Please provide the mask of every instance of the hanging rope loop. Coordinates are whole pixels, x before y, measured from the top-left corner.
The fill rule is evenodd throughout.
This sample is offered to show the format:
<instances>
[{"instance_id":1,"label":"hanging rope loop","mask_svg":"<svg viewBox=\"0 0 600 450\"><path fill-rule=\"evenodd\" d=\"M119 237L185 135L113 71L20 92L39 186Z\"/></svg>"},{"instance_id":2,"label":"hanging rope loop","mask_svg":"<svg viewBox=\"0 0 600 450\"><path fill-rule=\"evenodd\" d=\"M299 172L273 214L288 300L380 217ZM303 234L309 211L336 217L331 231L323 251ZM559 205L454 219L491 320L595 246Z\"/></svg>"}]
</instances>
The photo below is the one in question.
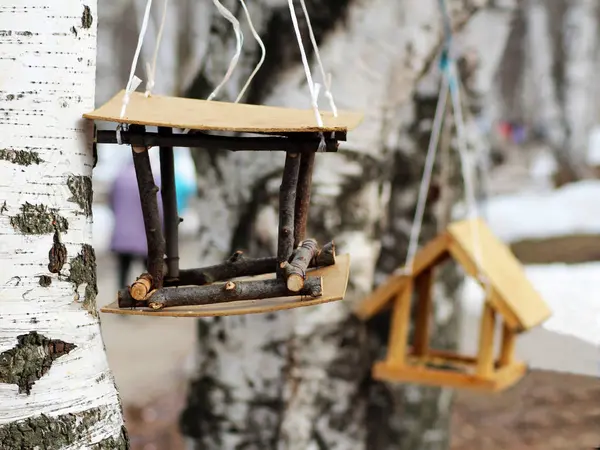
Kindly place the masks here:
<instances>
[{"instance_id":1,"label":"hanging rope loop","mask_svg":"<svg viewBox=\"0 0 600 450\"><path fill-rule=\"evenodd\" d=\"M454 114L457 142L457 148L461 164L462 177L465 187L465 200L467 211L467 217L471 219L471 232L478 279L489 292L490 287L489 280L484 275L482 268L482 249L479 234L479 223L475 219L479 216L475 192L475 180L474 169L471 163L472 159L468 149L466 130L462 108L460 89L460 82L453 53L451 18L448 12L445 0L439 0L443 18L445 40L440 59L440 68L442 75L441 87L437 105L422 178L418 195L416 210L411 230L407 255L405 266L396 272L400 274L411 275L422 225L427 193L429 189L442 122L446 107L446 100L449 93Z\"/></svg>"},{"instance_id":2,"label":"hanging rope loop","mask_svg":"<svg viewBox=\"0 0 600 450\"><path fill-rule=\"evenodd\" d=\"M228 82L236 67L241 53L244 39L243 34L240 28L240 24L236 17L218 0L213 0L214 4L223 17L231 23L236 37L236 50L225 75L221 82L216 86L212 93L208 96L207 100L210 101L216 97L223 86Z\"/></svg>"},{"instance_id":3,"label":"hanging rope loop","mask_svg":"<svg viewBox=\"0 0 600 450\"><path fill-rule=\"evenodd\" d=\"M166 20L167 12L168 10L169 0L164 0L163 5L162 17L160 24L152 60L152 64L146 64L147 76L147 80L145 96L148 97L152 94L152 91L155 85L155 77L158 55Z\"/></svg>"}]
</instances>

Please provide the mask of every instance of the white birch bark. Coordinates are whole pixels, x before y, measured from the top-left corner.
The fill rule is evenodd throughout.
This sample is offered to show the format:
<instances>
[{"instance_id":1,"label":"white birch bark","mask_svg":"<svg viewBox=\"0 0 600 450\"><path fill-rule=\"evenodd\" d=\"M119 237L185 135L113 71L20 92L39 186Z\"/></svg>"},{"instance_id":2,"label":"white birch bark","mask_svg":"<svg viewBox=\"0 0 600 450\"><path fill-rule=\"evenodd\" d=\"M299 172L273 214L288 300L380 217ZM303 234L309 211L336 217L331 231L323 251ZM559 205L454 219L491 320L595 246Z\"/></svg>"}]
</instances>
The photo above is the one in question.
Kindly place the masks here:
<instances>
[{"instance_id":1,"label":"white birch bark","mask_svg":"<svg viewBox=\"0 0 600 450\"><path fill-rule=\"evenodd\" d=\"M3 449L124 449L128 447L118 395L107 363L95 305L96 288L95 261L91 240L92 124L82 120L81 115L94 107L97 11L95 0L66 0L55 2L40 0L4 0L0 6L0 259L2 266L0 273L0 441Z\"/></svg>"}]
</instances>

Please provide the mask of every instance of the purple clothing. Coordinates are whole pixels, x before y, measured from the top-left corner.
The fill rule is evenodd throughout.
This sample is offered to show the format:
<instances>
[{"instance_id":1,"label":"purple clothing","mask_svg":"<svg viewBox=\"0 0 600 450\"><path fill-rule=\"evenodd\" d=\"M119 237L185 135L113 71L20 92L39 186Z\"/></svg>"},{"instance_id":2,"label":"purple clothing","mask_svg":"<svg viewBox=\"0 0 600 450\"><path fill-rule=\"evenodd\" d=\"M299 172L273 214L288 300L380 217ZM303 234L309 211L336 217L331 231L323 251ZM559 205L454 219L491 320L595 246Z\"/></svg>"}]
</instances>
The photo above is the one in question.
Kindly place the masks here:
<instances>
[{"instance_id":1,"label":"purple clothing","mask_svg":"<svg viewBox=\"0 0 600 450\"><path fill-rule=\"evenodd\" d=\"M109 200L114 218L114 224L111 242L111 250L118 253L127 253L147 257L147 244L138 188L134 164L130 163L122 169L113 183ZM159 211L162 226L163 211L161 198L157 192ZM155 184L160 188L160 177L154 174Z\"/></svg>"}]
</instances>

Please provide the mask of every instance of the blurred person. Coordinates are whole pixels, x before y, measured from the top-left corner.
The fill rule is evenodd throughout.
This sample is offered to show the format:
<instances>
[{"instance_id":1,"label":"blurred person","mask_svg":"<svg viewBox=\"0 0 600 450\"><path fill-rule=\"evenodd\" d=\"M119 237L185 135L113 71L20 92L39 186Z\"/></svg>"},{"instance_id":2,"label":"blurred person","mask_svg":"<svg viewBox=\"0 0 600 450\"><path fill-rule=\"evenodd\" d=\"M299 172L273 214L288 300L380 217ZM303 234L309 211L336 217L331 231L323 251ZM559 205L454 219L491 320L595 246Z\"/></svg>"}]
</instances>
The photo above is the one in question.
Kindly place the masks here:
<instances>
[{"instance_id":1,"label":"blurred person","mask_svg":"<svg viewBox=\"0 0 600 450\"><path fill-rule=\"evenodd\" d=\"M191 198L195 197L197 193L196 173L193 160L187 148L179 148L175 153L175 161L176 193L177 199L178 213L181 217L187 209Z\"/></svg>"},{"instance_id":2,"label":"blurred person","mask_svg":"<svg viewBox=\"0 0 600 450\"><path fill-rule=\"evenodd\" d=\"M129 274L132 263L141 262L147 268L147 244L143 217L135 169L133 161L129 161L119 172L113 182L109 195L109 205L113 213L114 223L110 247L112 252L116 255L118 266L118 277L119 289L128 286ZM163 211L161 198L159 193L157 193L159 212L162 224ZM153 170L155 183L160 189L160 178Z\"/></svg>"}]
</instances>

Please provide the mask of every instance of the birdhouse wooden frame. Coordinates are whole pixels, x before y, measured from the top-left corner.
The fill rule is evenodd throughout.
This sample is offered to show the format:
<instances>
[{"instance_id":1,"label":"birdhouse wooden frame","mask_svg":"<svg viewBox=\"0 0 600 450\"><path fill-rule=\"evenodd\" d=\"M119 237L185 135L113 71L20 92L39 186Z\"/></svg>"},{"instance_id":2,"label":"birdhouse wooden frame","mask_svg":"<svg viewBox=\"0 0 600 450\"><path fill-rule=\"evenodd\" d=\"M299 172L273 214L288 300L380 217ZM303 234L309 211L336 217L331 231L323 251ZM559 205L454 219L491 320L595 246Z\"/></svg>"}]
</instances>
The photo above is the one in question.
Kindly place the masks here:
<instances>
[{"instance_id":1,"label":"birdhouse wooden frame","mask_svg":"<svg viewBox=\"0 0 600 450\"><path fill-rule=\"evenodd\" d=\"M376 379L488 391L500 391L516 383L526 373L526 365L515 360L515 343L517 335L540 324L550 316L551 311L527 279L518 260L504 244L496 238L482 220L455 222L423 248L415 255L412 275L393 275L357 306L356 315L365 321L381 312L385 308L391 306L391 328L386 359L376 363L373 368L373 375ZM434 306L431 289L435 266L452 257L472 277L482 276L486 281L477 280L486 289L486 297L481 320L478 351L475 357L430 348L429 341L431 317ZM502 319L502 333L499 356L495 357L494 350L495 324L498 319ZM412 346L408 343L411 312L411 306L415 308L415 321ZM480 243L474 248L474 238L477 234ZM479 266L477 262L477 251L481 251ZM472 233L474 225L479 233ZM417 299L412 303L413 293Z\"/></svg>"},{"instance_id":2,"label":"birdhouse wooden frame","mask_svg":"<svg viewBox=\"0 0 600 450\"><path fill-rule=\"evenodd\" d=\"M336 152L340 141L344 141L348 132L360 124L362 114L340 111L336 118L332 113L320 112L324 126L316 127L314 111L231 103L132 93L124 117L120 115L125 91L121 91L104 105L83 116L88 119L118 123L116 131L96 130L94 144L123 144L131 146L139 191L148 247L148 269L129 287L118 292L117 301L100 310L108 313L147 315L200 317L268 312L340 300L344 298L349 272L349 255L336 256L333 241L319 246L316 240L305 238L315 155L321 152ZM247 258L238 251L222 264L201 268L179 270L178 227L181 220L177 212L173 147L186 147L235 151L281 151L285 153L285 162L280 190L277 255L269 258ZM161 225L154 181L147 149L154 146L160 146L161 190L164 218ZM176 129L189 129L189 133L175 133ZM157 127L157 132L147 131L148 126Z\"/></svg>"}]
</instances>

